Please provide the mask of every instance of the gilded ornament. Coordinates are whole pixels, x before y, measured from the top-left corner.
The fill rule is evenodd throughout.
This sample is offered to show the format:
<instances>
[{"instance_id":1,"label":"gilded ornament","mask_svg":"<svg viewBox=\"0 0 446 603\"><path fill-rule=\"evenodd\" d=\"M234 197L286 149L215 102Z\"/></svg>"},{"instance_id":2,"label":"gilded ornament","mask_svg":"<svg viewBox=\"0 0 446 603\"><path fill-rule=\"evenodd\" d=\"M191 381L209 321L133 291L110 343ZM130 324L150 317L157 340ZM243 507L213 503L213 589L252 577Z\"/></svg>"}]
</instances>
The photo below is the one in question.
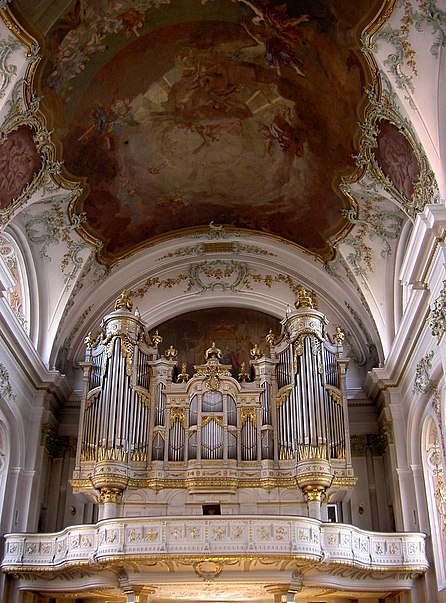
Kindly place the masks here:
<instances>
[{"instance_id":1,"label":"gilded ornament","mask_svg":"<svg viewBox=\"0 0 446 603\"><path fill-rule=\"evenodd\" d=\"M133 307L133 303L130 299L128 290L123 290L119 298L116 300L114 308L116 310L126 310L131 311Z\"/></svg>"},{"instance_id":2,"label":"gilded ornament","mask_svg":"<svg viewBox=\"0 0 446 603\"><path fill-rule=\"evenodd\" d=\"M298 286L298 296L295 302L295 306L298 310L298 308L315 308L314 303L312 295L306 290L304 286Z\"/></svg>"},{"instance_id":3,"label":"gilded ornament","mask_svg":"<svg viewBox=\"0 0 446 603\"><path fill-rule=\"evenodd\" d=\"M263 355L263 353L258 344L256 343L252 349L250 351L250 355L253 360L257 360L261 358Z\"/></svg>"},{"instance_id":4,"label":"gilded ornament","mask_svg":"<svg viewBox=\"0 0 446 603\"><path fill-rule=\"evenodd\" d=\"M335 326L335 331L334 340L338 346L342 346L343 342L345 338L345 334L342 330L340 326L336 325Z\"/></svg>"},{"instance_id":5,"label":"gilded ornament","mask_svg":"<svg viewBox=\"0 0 446 603\"><path fill-rule=\"evenodd\" d=\"M189 379L189 375L187 372L187 366L184 362L182 365L181 373L177 376L177 383L186 383Z\"/></svg>"},{"instance_id":6,"label":"gilded ornament","mask_svg":"<svg viewBox=\"0 0 446 603\"><path fill-rule=\"evenodd\" d=\"M167 350L166 348L164 355L166 359L171 361L175 361L178 355L178 351L171 345Z\"/></svg>"},{"instance_id":7,"label":"gilded ornament","mask_svg":"<svg viewBox=\"0 0 446 603\"><path fill-rule=\"evenodd\" d=\"M276 341L276 336L273 332L271 328L266 336L266 340L269 346L272 347L273 347Z\"/></svg>"},{"instance_id":8,"label":"gilded ornament","mask_svg":"<svg viewBox=\"0 0 446 603\"><path fill-rule=\"evenodd\" d=\"M206 350L205 355L205 360L207 363L212 362L220 362L224 358L220 349L216 347L215 342L212 342L212 343L211 347Z\"/></svg>"},{"instance_id":9,"label":"gilded ornament","mask_svg":"<svg viewBox=\"0 0 446 603\"><path fill-rule=\"evenodd\" d=\"M162 343L163 339L159 334L158 330L158 328L150 338L153 346L153 347L157 348L160 343Z\"/></svg>"},{"instance_id":10,"label":"gilded ornament","mask_svg":"<svg viewBox=\"0 0 446 603\"><path fill-rule=\"evenodd\" d=\"M84 341L85 345L86 343L87 349L91 349L93 346L95 342L95 341L92 337L91 330L85 338Z\"/></svg>"},{"instance_id":11,"label":"gilded ornament","mask_svg":"<svg viewBox=\"0 0 446 603\"><path fill-rule=\"evenodd\" d=\"M242 383L244 383L250 380L250 376L249 375L246 371L246 365L243 361L240 367L240 371L238 375L238 381Z\"/></svg>"},{"instance_id":12,"label":"gilded ornament","mask_svg":"<svg viewBox=\"0 0 446 603\"><path fill-rule=\"evenodd\" d=\"M175 407L170 409L170 427L172 427L175 422L179 422L185 429L186 421L186 409L184 408L179 408Z\"/></svg>"},{"instance_id":13,"label":"gilded ornament","mask_svg":"<svg viewBox=\"0 0 446 603\"><path fill-rule=\"evenodd\" d=\"M242 407L240 412L241 422L241 426L243 427L246 423L249 420L252 425L256 427L256 411L255 407Z\"/></svg>"}]
</instances>

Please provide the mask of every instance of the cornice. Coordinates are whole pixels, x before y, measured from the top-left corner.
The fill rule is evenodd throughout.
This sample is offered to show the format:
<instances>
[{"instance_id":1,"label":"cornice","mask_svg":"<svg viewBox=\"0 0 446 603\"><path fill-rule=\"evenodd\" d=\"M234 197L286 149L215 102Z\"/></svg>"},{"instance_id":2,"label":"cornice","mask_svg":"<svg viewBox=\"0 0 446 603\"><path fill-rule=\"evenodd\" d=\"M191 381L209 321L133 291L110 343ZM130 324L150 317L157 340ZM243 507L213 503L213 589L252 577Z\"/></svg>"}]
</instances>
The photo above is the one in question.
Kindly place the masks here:
<instances>
[{"instance_id":1,"label":"cornice","mask_svg":"<svg viewBox=\"0 0 446 603\"><path fill-rule=\"evenodd\" d=\"M418 214L417 219L413 227L412 232L407 247L401 269L400 278L403 283L410 284L416 286L424 286L426 277L439 243L444 242L446 230L446 205L427 205L422 213Z\"/></svg>"}]
</instances>

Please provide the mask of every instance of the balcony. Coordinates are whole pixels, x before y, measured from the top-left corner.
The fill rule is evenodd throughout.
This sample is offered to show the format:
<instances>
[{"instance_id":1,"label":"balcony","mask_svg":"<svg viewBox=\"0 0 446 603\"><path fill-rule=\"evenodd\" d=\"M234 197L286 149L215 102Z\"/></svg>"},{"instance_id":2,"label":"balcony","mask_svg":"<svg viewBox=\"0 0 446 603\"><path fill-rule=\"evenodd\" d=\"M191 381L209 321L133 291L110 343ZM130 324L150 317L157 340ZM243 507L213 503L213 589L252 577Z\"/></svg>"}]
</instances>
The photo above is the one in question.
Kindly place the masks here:
<instances>
[{"instance_id":1,"label":"balcony","mask_svg":"<svg viewBox=\"0 0 446 603\"><path fill-rule=\"evenodd\" d=\"M362 530L350 525L323 522L312 518L288 516L187 516L189 517L121 518L103 520L94 525L71 526L58 533L44 534L10 534L5 537L5 553L1 569L19 579L19 589L46 592L96 593L99 589L119 598L130 592L152 593L150 601L165 600L165 589L169 586L170 600L180 599L179 586L194 583L194 588L206 593L211 582L215 593L224 591L227 600L232 600L230 593L249 583L248 591L257 595L234 600L272 601L277 592L292 593L296 598L331 587L340 593L352 590L379 593L413 588L414 579L428 568L424 545L425 535L418 533L379 533ZM190 602L194 597L190 594L184 597ZM206 599L213 600L208 592Z\"/></svg>"}]
</instances>

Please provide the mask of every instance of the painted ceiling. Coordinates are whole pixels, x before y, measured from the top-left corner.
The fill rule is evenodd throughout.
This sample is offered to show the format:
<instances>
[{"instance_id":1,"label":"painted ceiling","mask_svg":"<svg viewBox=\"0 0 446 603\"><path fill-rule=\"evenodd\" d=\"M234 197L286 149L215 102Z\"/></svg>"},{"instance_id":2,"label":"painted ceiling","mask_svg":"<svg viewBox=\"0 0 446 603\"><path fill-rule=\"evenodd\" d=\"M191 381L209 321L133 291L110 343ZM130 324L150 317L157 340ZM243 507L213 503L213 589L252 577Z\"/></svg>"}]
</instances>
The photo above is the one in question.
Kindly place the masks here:
<instances>
[{"instance_id":1,"label":"painted ceiling","mask_svg":"<svg viewBox=\"0 0 446 603\"><path fill-rule=\"evenodd\" d=\"M359 172L351 157L358 148L359 120L366 102L364 86L374 80L372 71L360 52L360 35L380 14L382 1L330 2L307 0L280 2L273 0L177 0L173 2L121 2L77 0L54 23L46 35L47 60L41 82L45 110L53 117L54 132L63 144L63 161L72 178L83 182L84 192L71 211L83 216L82 227L88 237L102 242L101 259L109 264L139 248L180 231L215 224L278 236L325 260L333 258L333 244L351 229L347 212L355 207L352 199L338 188L342 178L353 181Z\"/></svg>"}]
</instances>

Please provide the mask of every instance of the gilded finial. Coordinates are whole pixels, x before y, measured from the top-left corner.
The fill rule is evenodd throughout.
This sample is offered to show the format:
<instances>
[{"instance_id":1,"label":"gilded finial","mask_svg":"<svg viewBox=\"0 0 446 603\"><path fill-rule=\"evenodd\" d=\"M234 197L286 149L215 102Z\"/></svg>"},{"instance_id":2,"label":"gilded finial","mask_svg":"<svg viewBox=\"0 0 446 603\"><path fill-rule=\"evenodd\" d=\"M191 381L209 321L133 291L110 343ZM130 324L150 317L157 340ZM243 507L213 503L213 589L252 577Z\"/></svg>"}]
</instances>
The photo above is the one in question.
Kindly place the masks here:
<instances>
[{"instance_id":1,"label":"gilded finial","mask_svg":"<svg viewBox=\"0 0 446 603\"><path fill-rule=\"evenodd\" d=\"M335 332L334 339L337 345L340 346L342 345L344 338L345 340L345 335L340 326L339 325L335 325Z\"/></svg>"},{"instance_id":2,"label":"gilded finial","mask_svg":"<svg viewBox=\"0 0 446 603\"><path fill-rule=\"evenodd\" d=\"M172 345L165 351L164 355L166 359L171 360L176 360L178 353L178 352Z\"/></svg>"},{"instance_id":3,"label":"gilded finial","mask_svg":"<svg viewBox=\"0 0 446 603\"><path fill-rule=\"evenodd\" d=\"M303 286L299 286L298 291L298 296L295 303L295 308L314 308L314 302L312 297L310 293Z\"/></svg>"},{"instance_id":4,"label":"gilded finial","mask_svg":"<svg viewBox=\"0 0 446 603\"><path fill-rule=\"evenodd\" d=\"M151 340L153 347L157 348L159 344L162 343L163 339L162 336L159 335L158 328L152 336L151 335Z\"/></svg>"},{"instance_id":5,"label":"gilded finial","mask_svg":"<svg viewBox=\"0 0 446 603\"><path fill-rule=\"evenodd\" d=\"M91 330L85 338L84 341L84 342L89 350L90 349L92 348L94 344L94 340L92 337Z\"/></svg>"},{"instance_id":6,"label":"gilded finial","mask_svg":"<svg viewBox=\"0 0 446 603\"><path fill-rule=\"evenodd\" d=\"M240 371L238 375L238 378L239 382L243 383L249 381L249 375L246 371L246 365L243 361L240 367Z\"/></svg>"},{"instance_id":7,"label":"gilded finial","mask_svg":"<svg viewBox=\"0 0 446 603\"><path fill-rule=\"evenodd\" d=\"M187 365L184 363L183 362L181 372L178 376L177 379L177 383L186 383L189 379L189 375L187 372Z\"/></svg>"},{"instance_id":8,"label":"gilded finial","mask_svg":"<svg viewBox=\"0 0 446 603\"><path fill-rule=\"evenodd\" d=\"M115 305L115 310L122 310L127 309L125 310L131 311L133 307L133 303L130 299L128 290L123 290L119 298L116 300Z\"/></svg>"},{"instance_id":9,"label":"gilded finial","mask_svg":"<svg viewBox=\"0 0 446 603\"><path fill-rule=\"evenodd\" d=\"M221 361L223 357L221 350L217 348L215 342L212 342L212 346L206 350L205 357L206 362L213 360Z\"/></svg>"},{"instance_id":10,"label":"gilded finial","mask_svg":"<svg viewBox=\"0 0 446 603\"><path fill-rule=\"evenodd\" d=\"M252 349L250 350L250 354L253 359L256 360L262 357L263 353L261 349L259 347L257 343L256 343Z\"/></svg>"},{"instance_id":11,"label":"gilded finial","mask_svg":"<svg viewBox=\"0 0 446 603\"><path fill-rule=\"evenodd\" d=\"M271 328L265 338L269 346L272 347L275 343L276 337Z\"/></svg>"}]
</instances>

